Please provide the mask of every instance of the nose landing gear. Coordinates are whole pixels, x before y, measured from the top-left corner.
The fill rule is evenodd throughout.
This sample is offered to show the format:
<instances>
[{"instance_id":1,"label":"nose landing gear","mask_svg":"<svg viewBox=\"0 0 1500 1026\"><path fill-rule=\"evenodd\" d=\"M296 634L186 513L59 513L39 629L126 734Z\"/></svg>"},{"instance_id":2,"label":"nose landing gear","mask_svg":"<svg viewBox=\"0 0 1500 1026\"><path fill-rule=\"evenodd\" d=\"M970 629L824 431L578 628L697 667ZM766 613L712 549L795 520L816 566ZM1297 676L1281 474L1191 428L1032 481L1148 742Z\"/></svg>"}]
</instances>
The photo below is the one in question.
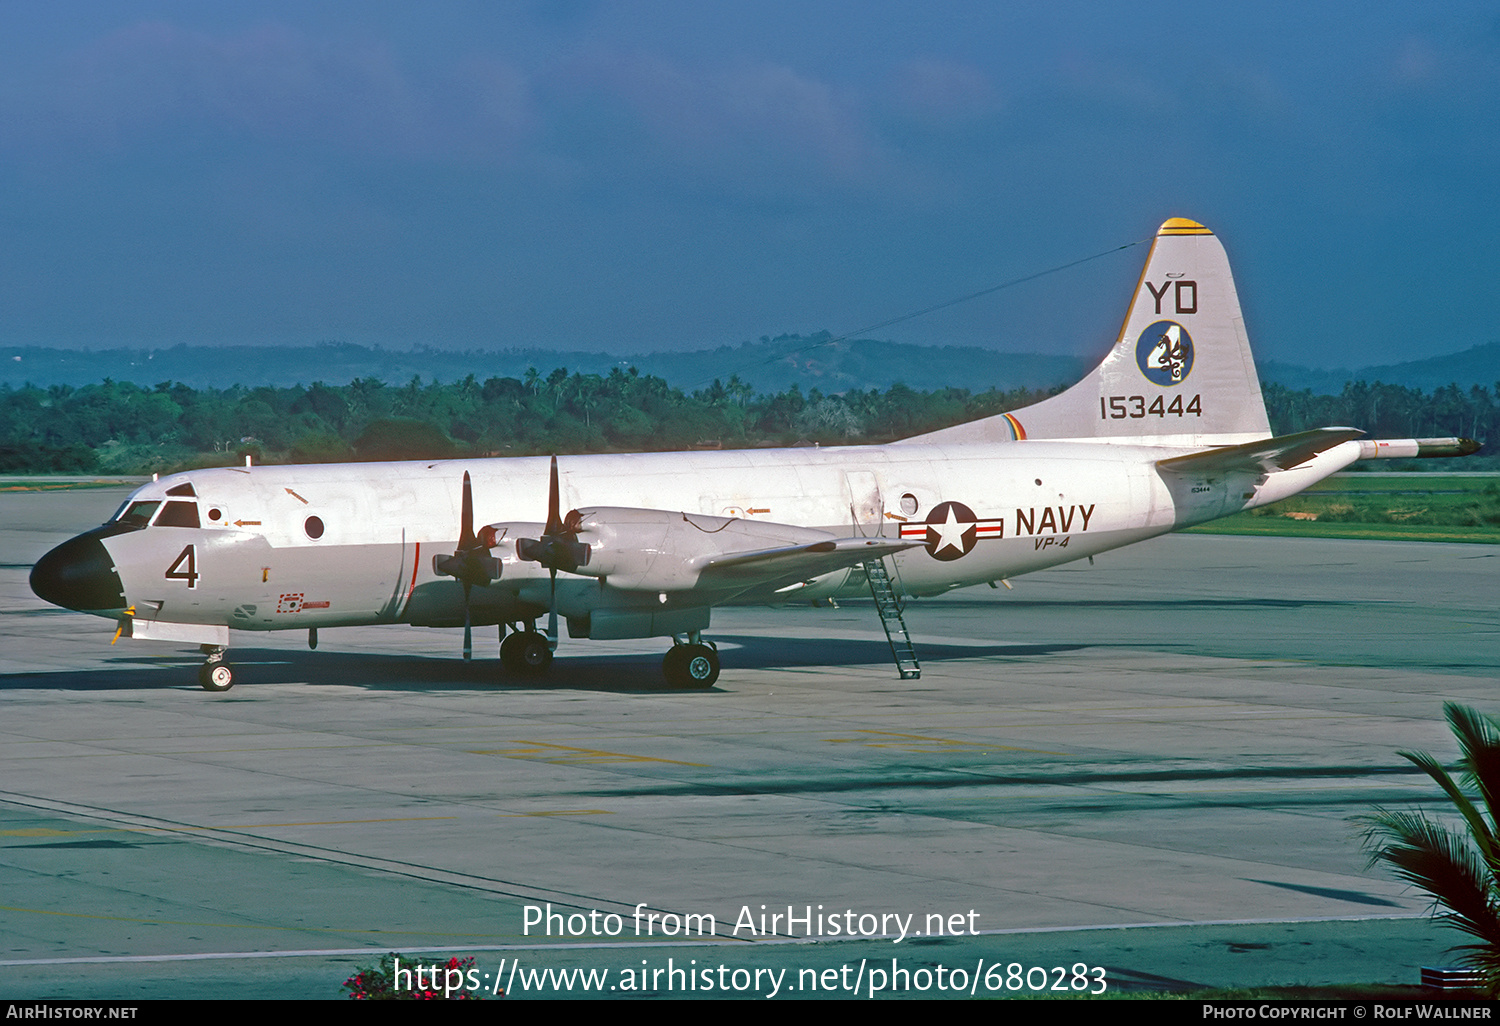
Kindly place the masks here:
<instances>
[{"instance_id":1,"label":"nose landing gear","mask_svg":"<svg viewBox=\"0 0 1500 1026\"><path fill-rule=\"evenodd\" d=\"M198 673L199 684L206 690L212 692L226 692L234 685L234 668L225 659L226 649L222 646L204 645L200 647L206 658Z\"/></svg>"}]
</instances>

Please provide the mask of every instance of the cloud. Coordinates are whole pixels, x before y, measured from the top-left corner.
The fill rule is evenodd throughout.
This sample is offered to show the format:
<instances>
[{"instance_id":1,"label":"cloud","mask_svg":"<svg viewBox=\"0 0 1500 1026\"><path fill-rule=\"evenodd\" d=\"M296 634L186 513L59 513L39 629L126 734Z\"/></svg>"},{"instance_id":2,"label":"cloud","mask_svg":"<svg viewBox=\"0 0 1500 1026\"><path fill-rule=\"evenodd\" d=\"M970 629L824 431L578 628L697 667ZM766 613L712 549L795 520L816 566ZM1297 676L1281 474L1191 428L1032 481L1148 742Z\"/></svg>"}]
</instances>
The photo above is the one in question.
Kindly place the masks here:
<instances>
[{"instance_id":1,"label":"cloud","mask_svg":"<svg viewBox=\"0 0 1500 1026\"><path fill-rule=\"evenodd\" d=\"M747 62L723 69L695 69L652 54L594 53L573 61L569 73L584 91L630 118L649 143L651 161L679 170L745 185L770 178L795 186L850 185L866 182L888 159L884 145L868 126L856 95L776 62Z\"/></svg>"},{"instance_id":2,"label":"cloud","mask_svg":"<svg viewBox=\"0 0 1500 1026\"><path fill-rule=\"evenodd\" d=\"M531 126L529 87L524 72L498 59L465 58L424 81L404 69L387 43L361 39L313 35L275 22L221 35L154 20L134 24L77 49L66 60L47 104L74 144L128 147L155 136L189 131L208 138L247 138L260 143L331 144L364 153L419 158L504 152Z\"/></svg>"},{"instance_id":3,"label":"cloud","mask_svg":"<svg viewBox=\"0 0 1500 1026\"><path fill-rule=\"evenodd\" d=\"M998 90L985 72L969 64L927 57L907 62L896 70L892 91L894 108L910 119L938 128L956 128L992 115L1002 107Z\"/></svg>"}]
</instances>

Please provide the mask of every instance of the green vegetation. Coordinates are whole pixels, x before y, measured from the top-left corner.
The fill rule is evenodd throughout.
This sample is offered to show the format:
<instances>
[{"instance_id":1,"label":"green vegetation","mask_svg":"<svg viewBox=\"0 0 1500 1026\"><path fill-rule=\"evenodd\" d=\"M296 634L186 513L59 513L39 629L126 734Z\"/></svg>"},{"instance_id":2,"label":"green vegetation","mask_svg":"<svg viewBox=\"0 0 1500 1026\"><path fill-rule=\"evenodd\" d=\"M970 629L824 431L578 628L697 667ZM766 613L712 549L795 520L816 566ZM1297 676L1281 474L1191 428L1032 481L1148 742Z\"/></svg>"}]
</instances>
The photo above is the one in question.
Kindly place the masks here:
<instances>
[{"instance_id":1,"label":"green vegetation","mask_svg":"<svg viewBox=\"0 0 1500 1026\"><path fill-rule=\"evenodd\" d=\"M199 390L168 382L149 388L113 381L81 387L0 389L0 472L143 474L241 462L247 453L263 464L620 451L644 451L886 441L1023 406L1052 394L1024 389L972 393L961 388L919 393L899 384L883 392L854 390L835 396L793 387L776 395L758 395L735 377L689 395L656 377L616 369L606 376L571 374L560 368L545 376L533 369L523 377L424 384L416 378L399 388L362 378L348 384Z\"/></svg>"},{"instance_id":2,"label":"green vegetation","mask_svg":"<svg viewBox=\"0 0 1500 1026\"><path fill-rule=\"evenodd\" d=\"M415 377L400 387L363 377L344 385L201 389L167 381L150 388L109 380L87 386L0 387L0 472L142 474L241 462L247 454L267 463L443 458L469 456L883 442L1022 407L1062 389L972 392L958 387L919 392L898 383L885 391L852 389L833 395L794 386L775 394L760 394L736 377L689 394L658 377L616 368L606 375L530 370L522 376L425 383ZM1274 433L1285 434L1320 425L1357 425L1377 437L1465 436L1482 439L1500 436L1500 404L1489 388L1446 386L1428 395L1415 388L1358 382L1331 397L1269 384L1263 389ZM1363 506L1343 520L1461 528L1494 523L1479 519L1369 521ZM1485 454L1463 460L1464 470L1500 468L1500 456ZM1432 461L1388 461L1381 469L1429 468ZM1325 526L1338 516L1324 509L1316 522Z\"/></svg>"},{"instance_id":3,"label":"green vegetation","mask_svg":"<svg viewBox=\"0 0 1500 1026\"><path fill-rule=\"evenodd\" d=\"M1401 755L1428 774L1439 786L1464 825L1461 830L1433 821L1420 812L1382 810L1373 815L1366 839L1373 863L1385 863L1400 877L1432 896L1435 919L1477 938L1479 943L1461 946L1461 963L1482 973L1490 995L1500 989L1500 722L1451 701L1443 710L1460 749L1459 781L1455 781L1441 764L1428 753L1401 751Z\"/></svg>"},{"instance_id":4,"label":"green vegetation","mask_svg":"<svg viewBox=\"0 0 1500 1026\"><path fill-rule=\"evenodd\" d=\"M1404 386L1360 381L1347 384L1338 395L1317 395L1309 390L1295 391L1270 382L1261 386L1274 434L1288 434L1330 425L1345 425L1360 428L1373 438L1398 438L1458 436L1482 440L1500 437L1500 406L1495 392L1478 384L1466 390L1454 383L1428 392Z\"/></svg>"},{"instance_id":5,"label":"green vegetation","mask_svg":"<svg viewBox=\"0 0 1500 1026\"><path fill-rule=\"evenodd\" d=\"M1191 529L1197 533L1500 543L1500 477L1481 476L1385 474L1378 473L1338 474L1289 499Z\"/></svg>"}]
</instances>

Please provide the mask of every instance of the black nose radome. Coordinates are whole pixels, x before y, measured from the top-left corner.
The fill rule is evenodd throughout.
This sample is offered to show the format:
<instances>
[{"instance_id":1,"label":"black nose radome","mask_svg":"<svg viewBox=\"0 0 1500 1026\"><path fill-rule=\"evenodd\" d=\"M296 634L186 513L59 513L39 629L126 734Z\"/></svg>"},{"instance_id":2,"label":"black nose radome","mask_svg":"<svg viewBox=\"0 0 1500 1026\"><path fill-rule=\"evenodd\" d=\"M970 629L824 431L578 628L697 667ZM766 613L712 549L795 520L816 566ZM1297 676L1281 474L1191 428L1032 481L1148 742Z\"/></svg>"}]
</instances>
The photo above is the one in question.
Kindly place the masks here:
<instances>
[{"instance_id":1,"label":"black nose radome","mask_svg":"<svg viewBox=\"0 0 1500 1026\"><path fill-rule=\"evenodd\" d=\"M109 554L100 540L100 532L94 531L74 538L51 550L36 563L30 574L30 585L36 595L49 603L82 612L113 614L123 610L126 605L122 584Z\"/></svg>"}]
</instances>

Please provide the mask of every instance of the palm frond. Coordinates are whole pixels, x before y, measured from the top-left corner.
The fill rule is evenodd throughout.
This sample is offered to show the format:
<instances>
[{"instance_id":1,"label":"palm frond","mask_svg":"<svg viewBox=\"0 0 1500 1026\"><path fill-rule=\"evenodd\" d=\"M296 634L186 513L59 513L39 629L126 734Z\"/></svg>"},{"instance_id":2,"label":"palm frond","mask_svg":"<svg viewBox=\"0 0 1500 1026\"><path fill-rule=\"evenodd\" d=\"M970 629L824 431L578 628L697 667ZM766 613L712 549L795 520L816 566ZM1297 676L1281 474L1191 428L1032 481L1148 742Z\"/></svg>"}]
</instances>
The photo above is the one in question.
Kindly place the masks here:
<instances>
[{"instance_id":1,"label":"palm frond","mask_svg":"<svg viewBox=\"0 0 1500 1026\"><path fill-rule=\"evenodd\" d=\"M1425 752L1403 751L1397 753L1425 771L1442 789L1458 811L1464 818L1485 860L1493 864L1500 855L1500 850L1490 826L1468 796L1437 759Z\"/></svg>"},{"instance_id":2,"label":"palm frond","mask_svg":"<svg viewBox=\"0 0 1500 1026\"><path fill-rule=\"evenodd\" d=\"M1484 859L1479 856L1464 835L1432 821L1419 813L1379 811L1373 818L1367 837L1373 850L1371 861L1387 863L1398 876L1431 895L1435 907L1447 909L1437 918L1491 945L1500 946L1500 909L1496 906L1494 880Z\"/></svg>"},{"instance_id":3,"label":"palm frond","mask_svg":"<svg viewBox=\"0 0 1500 1026\"><path fill-rule=\"evenodd\" d=\"M1471 935L1481 943L1460 946L1460 961L1482 973L1491 994L1500 991L1500 721L1450 701L1443 710L1461 751L1457 781L1439 761L1427 753L1406 751L1399 752L1436 782L1466 826L1466 833L1439 823L1418 812L1379 810L1369 818L1364 840L1372 864L1385 863L1401 878L1432 897L1431 913L1437 920ZM1477 792L1483 811L1468 792Z\"/></svg>"},{"instance_id":4,"label":"palm frond","mask_svg":"<svg viewBox=\"0 0 1500 1026\"><path fill-rule=\"evenodd\" d=\"M1452 949L1460 953L1457 960L1460 964L1479 971L1486 982L1485 989L1493 996L1500 987L1500 952L1493 945L1483 944L1462 945Z\"/></svg>"},{"instance_id":5,"label":"palm frond","mask_svg":"<svg viewBox=\"0 0 1500 1026\"><path fill-rule=\"evenodd\" d=\"M1444 704L1445 715L1460 747L1464 781L1470 788L1478 792L1488 812L1491 837L1500 826L1500 726L1494 719L1466 706L1451 702Z\"/></svg>"}]
</instances>

